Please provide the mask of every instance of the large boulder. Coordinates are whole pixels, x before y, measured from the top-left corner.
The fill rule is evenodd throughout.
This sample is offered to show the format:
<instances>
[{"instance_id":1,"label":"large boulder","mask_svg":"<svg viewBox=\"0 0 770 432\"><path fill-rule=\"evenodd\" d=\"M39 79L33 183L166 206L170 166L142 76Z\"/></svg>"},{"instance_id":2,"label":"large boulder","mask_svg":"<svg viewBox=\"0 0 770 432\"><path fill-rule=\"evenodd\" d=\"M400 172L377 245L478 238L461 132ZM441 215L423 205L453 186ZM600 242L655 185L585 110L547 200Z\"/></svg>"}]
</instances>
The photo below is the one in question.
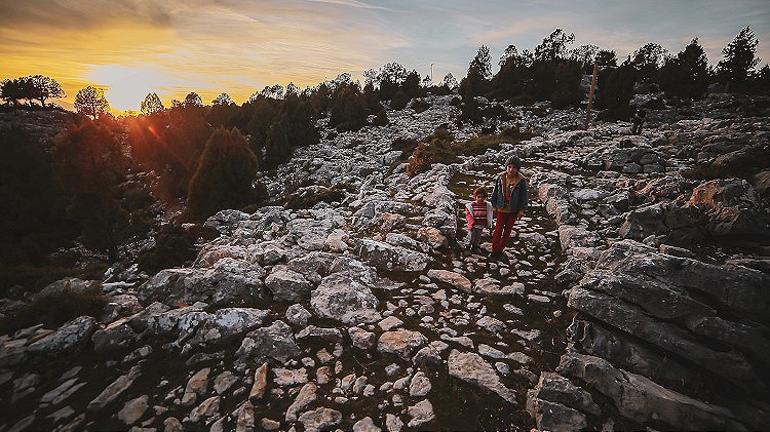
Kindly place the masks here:
<instances>
[{"instance_id":1,"label":"large boulder","mask_svg":"<svg viewBox=\"0 0 770 432\"><path fill-rule=\"evenodd\" d=\"M27 351L32 354L36 354L51 357L73 354L83 350L89 342L92 335L97 328L97 324L94 318L87 316L81 316L70 321L64 324L55 332L29 345Z\"/></svg>"},{"instance_id":2,"label":"large boulder","mask_svg":"<svg viewBox=\"0 0 770 432\"><path fill-rule=\"evenodd\" d=\"M213 306L250 306L262 298L264 270L257 264L230 258L224 258L217 261L212 268L200 269L164 269L138 288L137 295L140 301L145 304L152 301L158 301L169 304L175 304L179 303L190 304L200 300Z\"/></svg>"},{"instance_id":3,"label":"large boulder","mask_svg":"<svg viewBox=\"0 0 770 432\"><path fill-rule=\"evenodd\" d=\"M200 347L208 347L219 346L225 343L232 341L238 337L260 326L269 312L263 310L248 308L226 308L218 310L205 319L195 333L193 337L186 342L183 348L183 352L188 352L193 349Z\"/></svg>"},{"instance_id":4,"label":"large boulder","mask_svg":"<svg viewBox=\"0 0 770 432\"><path fill-rule=\"evenodd\" d=\"M703 210L708 220L708 227L711 232L718 235L770 235L770 219L767 208L762 205L755 191L746 180L738 179L718 179L705 182L694 189L688 203Z\"/></svg>"},{"instance_id":5,"label":"large boulder","mask_svg":"<svg viewBox=\"0 0 770 432\"><path fill-rule=\"evenodd\" d=\"M309 296L312 286L310 282L301 274L289 269L284 266L276 266L271 273L265 280L265 285L272 293L274 299L281 301L295 302L304 300Z\"/></svg>"},{"instance_id":6,"label":"large boulder","mask_svg":"<svg viewBox=\"0 0 770 432\"><path fill-rule=\"evenodd\" d=\"M369 287L361 283L358 279L342 273L336 273L324 278L319 285L311 294L311 305L313 309L319 316L334 319L348 325L355 325L361 323L372 323L380 320L381 316L377 310L378 301Z\"/></svg>"},{"instance_id":7,"label":"large boulder","mask_svg":"<svg viewBox=\"0 0 770 432\"><path fill-rule=\"evenodd\" d=\"M729 409L715 405L705 403L663 387L644 377L614 367L607 361L597 357L572 353L567 353L561 357L560 365L557 370L562 375L581 379L591 387L613 400L620 414L639 423L646 423L650 421L651 413L655 413L655 419L675 429L700 430L747 430Z\"/></svg>"},{"instance_id":8,"label":"large boulder","mask_svg":"<svg viewBox=\"0 0 770 432\"><path fill-rule=\"evenodd\" d=\"M302 351L296 343L290 327L282 321L278 320L269 326L259 328L248 333L244 338L236 353L236 356L256 364L262 363L268 358L272 358L282 363L301 355Z\"/></svg>"},{"instance_id":9,"label":"large boulder","mask_svg":"<svg viewBox=\"0 0 770 432\"><path fill-rule=\"evenodd\" d=\"M378 269L389 271L421 271L425 269L429 262L429 257L424 253L412 250L407 248L369 239L364 239L359 242L356 252L358 256L365 260Z\"/></svg>"},{"instance_id":10,"label":"large boulder","mask_svg":"<svg viewBox=\"0 0 770 432\"><path fill-rule=\"evenodd\" d=\"M468 293L472 292L472 284L470 280L464 276L452 271L437 269L432 269L428 271L427 276L432 279L451 286L461 291Z\"/></svg>"},{"instance_id":11,"label":"large boulder","mask_svg":"<svg viewBox=\"0 0 770 432\"><path fill-rule=\"evenodd\" d=\"M381 334L378 341L378 350L381 352L395 354L406 360L408 360L417 348L427 343L428 339L419 332L405 329L396 329L398 330L387 331Z\"/></svg>"}]
</instances>

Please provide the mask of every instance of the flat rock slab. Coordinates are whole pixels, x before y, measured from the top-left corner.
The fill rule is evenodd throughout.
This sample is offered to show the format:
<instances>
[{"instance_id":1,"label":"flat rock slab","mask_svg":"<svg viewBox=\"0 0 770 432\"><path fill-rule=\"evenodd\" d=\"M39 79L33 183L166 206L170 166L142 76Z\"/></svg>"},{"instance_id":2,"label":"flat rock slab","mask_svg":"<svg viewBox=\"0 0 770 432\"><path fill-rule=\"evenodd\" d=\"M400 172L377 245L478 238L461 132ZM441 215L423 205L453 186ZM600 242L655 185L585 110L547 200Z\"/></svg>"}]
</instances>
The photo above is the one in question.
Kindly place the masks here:
<instances>
[{"instance_id":1,"label":"flat rock slab","mask_svg":"<svg viewBox=\"0 0 770 432\"><path fill-rule=\"evenodd\" d=\"M380 337L378 341L378 350L381 352L396 354L407 361L416 349L428 342L427 338L419 332L405 329L396 330L384 332Z\"/></svg>"},{"instance_id":2,"label":"flat rock slab","mask_svg":"<svg viewBox=\"0 0 770 432\"><path fill-rule=\"evenodd\" d=\"M472 292L472 284L470 280L464 276L452 271L433 269L428 271L427 276L430 278L449 285L461 291L468 293Z\"/></svg>"},{"instance_id":3,"label":"flat rock slab","mask_svg":"<svg viewBox=\"0 0 770 432\"><path fill-rule=\"evenodd\" d=\"M515 392L503 385L493 367L478 354L469 352L464 353L456 350L452 350L449 355L448 368L450 376L454 377L495 393L508 402L512 404L516 403L515 396Z\"/></svg>"}]
</instances>

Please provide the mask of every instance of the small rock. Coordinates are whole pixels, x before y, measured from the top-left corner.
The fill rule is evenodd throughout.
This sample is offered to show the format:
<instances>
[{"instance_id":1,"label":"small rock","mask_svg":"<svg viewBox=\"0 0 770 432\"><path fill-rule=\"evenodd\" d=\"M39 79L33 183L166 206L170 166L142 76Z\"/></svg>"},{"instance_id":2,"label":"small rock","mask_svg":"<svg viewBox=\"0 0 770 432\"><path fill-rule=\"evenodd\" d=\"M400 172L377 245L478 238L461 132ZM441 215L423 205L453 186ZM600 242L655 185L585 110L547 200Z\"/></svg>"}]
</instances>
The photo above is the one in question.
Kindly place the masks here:
<instances>
[{"instance_id":1,"label":"small rock","mask_svg":"<svg viewBox=\"0 0 770 432\"><path fill-rule=\"evenodd\" d=\"M145 395L126 402L123 408L118 413L118 417L125 425L132 425L142 417L148 408L149 396Z\"/></svg>"},{"instance_id":2,"label":"small rock","mask_svg":"<svg viewBox=\"0 0 770 432\"><path fill-rule=\"evenodd\" d=\"M432 405L429 400L426 399L412 406L408 406L407 412L411 417L411 419L407 425L410 427L417 427L425 424L433 420L435 416Z\"/></svg>"},{"instance_id":3,"label":"small rock","mask_svg":"<svg viewBox=\"0 0 770 432\"><path fill-rule=\"evenodd\" d=\"M371 417L365 417L354 424L353 428L353 432L380 432L382 431L379 427L375 426Z\"/></svg>"},{"instance_id":4,"label":"small rock","mask_svg":"<svg viewBox=\"0 0 770 432\"><path fill-rule=\"evenodd\" d=\"M267 385L267 380L268 364L265 362L255 371L254 380L249 396L249 400L254 401L262 398L265 392Z\"/></svg>"},{"instance_id":5,"label":"small rock","mask_svg":"<svg viewBox=\"0 0 770 432\"><path fill-rule=\"evenodd\" d=\"M411 397L422 397L427 395L430 391L432 387L429 379L422 371L418 371L412 378L409 387L409 393Z\"/></svg>"}]
</instances>

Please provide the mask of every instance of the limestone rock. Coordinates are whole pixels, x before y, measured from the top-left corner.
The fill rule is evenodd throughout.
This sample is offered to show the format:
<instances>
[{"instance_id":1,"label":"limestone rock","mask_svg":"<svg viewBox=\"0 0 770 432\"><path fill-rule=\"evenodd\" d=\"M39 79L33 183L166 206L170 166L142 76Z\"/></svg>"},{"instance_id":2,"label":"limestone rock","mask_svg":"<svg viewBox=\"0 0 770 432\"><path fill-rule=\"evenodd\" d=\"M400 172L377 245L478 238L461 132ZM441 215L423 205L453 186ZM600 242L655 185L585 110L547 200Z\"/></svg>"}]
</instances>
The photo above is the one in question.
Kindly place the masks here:
<instances>
[{"instance_id":1,"label":"limestone rock","mask_svg":"<svg viewBox=\"0 0 770 432\"><path fill-rule=\"evenodd\" d=\"M450 376L455 377L484 389L488 390L496 394L511 404L515 404L515 392L503 385L494 368L476 353L463 353L456 350L452 350L449 357L448 368Z\"/></svg>"}]
</instances>

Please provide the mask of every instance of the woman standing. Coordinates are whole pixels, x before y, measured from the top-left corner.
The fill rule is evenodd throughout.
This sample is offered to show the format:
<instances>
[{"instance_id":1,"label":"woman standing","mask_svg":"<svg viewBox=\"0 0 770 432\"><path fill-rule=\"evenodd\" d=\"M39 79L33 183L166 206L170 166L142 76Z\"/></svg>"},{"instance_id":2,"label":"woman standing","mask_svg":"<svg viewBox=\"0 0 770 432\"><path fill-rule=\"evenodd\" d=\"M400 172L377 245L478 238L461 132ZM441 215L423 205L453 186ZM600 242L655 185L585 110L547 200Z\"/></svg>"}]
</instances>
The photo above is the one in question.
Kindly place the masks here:
<instances>
[{"instance_id":1,"label":"woman standing","mask_svg":"<svg viewBox=\"0 0 770 432\"><path fill-rule=\"evenodd\" d=\"M506 163L506 171L497 176L491 199L491 203L497 220L492 238L492 256L497 257L501 256L510 236L514 223L523 216L528 204L528 190L527 179L520 174L521 161L517 156L511 156Z\"/></svg>"}]
</instances>

